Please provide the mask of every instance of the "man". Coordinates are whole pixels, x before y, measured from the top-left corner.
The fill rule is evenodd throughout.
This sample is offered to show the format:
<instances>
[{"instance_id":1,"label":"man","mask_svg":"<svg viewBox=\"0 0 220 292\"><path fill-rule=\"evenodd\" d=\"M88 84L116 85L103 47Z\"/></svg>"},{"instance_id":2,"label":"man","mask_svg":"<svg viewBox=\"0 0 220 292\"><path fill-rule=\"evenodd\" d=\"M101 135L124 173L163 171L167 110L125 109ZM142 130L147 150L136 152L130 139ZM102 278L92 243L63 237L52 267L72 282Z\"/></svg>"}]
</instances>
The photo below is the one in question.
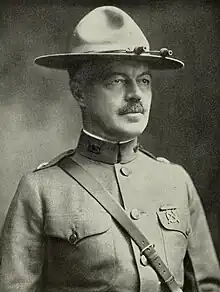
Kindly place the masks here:
<instances>
[{"instance_id":1,"label":"man","mask_svg":"<svg viewBox=\"0 0 220 292\"><path fill-rule=\"evenodd\" d=\"M150 241L171 272L180 287L184 287L184 291L220 291L220 272L201 202L190 178L184 169L177 165L159 160L139 147L137 138L147 126L152 99L151 82L151 70L176 69L183 67L183 62L170 57L170 51L163 49L157 53L150 51L148 42L138 26L126 13L116 7L99 7L84 17L77 26L70 41L68 53L43 56L36 59L36 63L47 67L68 70L70 78L70 88L82 111L83 128L76 150L70 150L22 178L12 202L4 225L2 239L2 258L0 286L2 292L17 291L24 292L31 291L60 292L69 291L86 292L93 291L130 292L145 291L163 291L167 289L147 259L140 251L138 247L120 226L84 188L59 167L59 162L67 156L80 165L111 194Z\"/></svg>"}]
</instances>

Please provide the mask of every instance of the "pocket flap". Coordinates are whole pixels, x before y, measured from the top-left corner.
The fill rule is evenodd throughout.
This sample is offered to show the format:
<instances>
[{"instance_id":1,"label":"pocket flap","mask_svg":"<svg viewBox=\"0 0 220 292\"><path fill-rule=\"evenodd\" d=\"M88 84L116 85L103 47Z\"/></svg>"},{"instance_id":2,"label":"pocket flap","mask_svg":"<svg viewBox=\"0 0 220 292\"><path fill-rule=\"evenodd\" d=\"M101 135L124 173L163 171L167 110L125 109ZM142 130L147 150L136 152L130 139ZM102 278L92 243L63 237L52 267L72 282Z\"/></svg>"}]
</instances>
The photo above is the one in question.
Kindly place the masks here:
<instances>
[{"instance_id":1,"label":"pocket flap","mask_svg":"<svg viewBox=\"0 0 220 292\"><path fill-rule=\"evenodd\" d=\"M103 213L99 218L96 213L96 217L90 217L80 214L81 215L76 217L72 215L60 215L47 216L45 223L44 229L46 234L50 236L69 240L74 233L76 237L74 244L87 237L104 233L111 228L111 220L109 216L103 216Z\"/></svg>"},{"instance_id":2,"label":"pocket flap","mask_svg":"<svg viewBox=\"0 0 220 292\"><path fill-rule=\"evenodd\" d=\"M157 213L159 221L163 228L164 228L167 230L181 232L186 238L187 236L186 223L184 222L183 221L180 215L179 209L175 207L170 207L164 208L166 207L161 207L159 211Z\"/></svg>"}]
</instances>

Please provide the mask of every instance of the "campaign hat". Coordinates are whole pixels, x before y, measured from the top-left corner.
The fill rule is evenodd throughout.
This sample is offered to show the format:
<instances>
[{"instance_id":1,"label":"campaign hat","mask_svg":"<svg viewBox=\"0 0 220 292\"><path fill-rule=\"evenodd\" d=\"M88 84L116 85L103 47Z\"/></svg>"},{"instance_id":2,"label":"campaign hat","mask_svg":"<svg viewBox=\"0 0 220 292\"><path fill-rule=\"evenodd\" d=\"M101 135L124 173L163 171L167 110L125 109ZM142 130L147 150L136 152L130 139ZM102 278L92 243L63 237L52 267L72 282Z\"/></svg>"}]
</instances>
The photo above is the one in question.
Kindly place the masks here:
<instances>
[{"instance_id":1,"label":"campaign hat","mask_svg":"<svg viewBox=\"0 0 220 292\"><path fill-rule=\"evenodd\" d=\"M130 59L139 60L144 63L147 63L151 69L155 70L178 69L184 66L183 62L173 57L173 52L167 48L163 48L158 50L151 50L150 47L149 42L140 28L132 18L125 12L121 9L113 6L102 6L96 8L83 17L72 32L69 38L67 48L65 52L51 54L40 56L35 59L36 64L50 68L66 70L76 67L81 63L90 60L98 60L107 59L114 60Z\"/></svg>"}]
</instances>

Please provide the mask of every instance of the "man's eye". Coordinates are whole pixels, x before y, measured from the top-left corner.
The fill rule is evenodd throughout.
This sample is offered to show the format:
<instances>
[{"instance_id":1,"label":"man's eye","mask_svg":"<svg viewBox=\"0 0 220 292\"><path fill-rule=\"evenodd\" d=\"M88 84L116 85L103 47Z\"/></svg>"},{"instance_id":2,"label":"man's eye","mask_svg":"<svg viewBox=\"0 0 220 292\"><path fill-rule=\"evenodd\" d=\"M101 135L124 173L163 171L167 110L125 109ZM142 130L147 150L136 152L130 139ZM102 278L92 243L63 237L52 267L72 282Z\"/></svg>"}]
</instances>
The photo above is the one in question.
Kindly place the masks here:
<instances>
[{"instance_id":1,"label":"man's eye","mask_svg":"<svg viewBox=\"0 0 220 292\"><path fill-rule=\"evenodd\" d=\"M116 86L123 85L125 82L126 81L122 78L111 78L107 80L106 79L105 84L108 86Z\"/></svg>"},{"instance_id":2,"label":"man's eye","mask_svg":"<svg viewBox=\"0 0 220 292\"><path fill-rule=\"evenodd\" d=\"M146 78L143 78L139 80L140 83L145 85L149 85L150 84L150 80Z\"/></svg>"},{"instance_id":3,"label":"man's eye","mask_svg":"<svg viewBox=\"0 0 220 292\"><path fill-rule=\"evenodd\" d=\"M124 83L124 80L122 79L115 79L110 82L113 84L120 84Z\"/></svg>"}]
</instances>

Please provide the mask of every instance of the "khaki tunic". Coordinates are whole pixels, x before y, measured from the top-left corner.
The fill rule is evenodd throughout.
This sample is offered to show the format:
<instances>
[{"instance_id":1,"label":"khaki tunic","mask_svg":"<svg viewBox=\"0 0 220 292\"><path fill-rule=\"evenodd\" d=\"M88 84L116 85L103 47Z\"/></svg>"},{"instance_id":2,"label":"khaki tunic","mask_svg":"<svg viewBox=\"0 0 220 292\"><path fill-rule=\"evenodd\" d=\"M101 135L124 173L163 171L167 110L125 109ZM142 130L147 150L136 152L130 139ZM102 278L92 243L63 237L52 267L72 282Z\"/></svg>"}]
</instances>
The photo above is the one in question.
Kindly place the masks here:
<instances>
[{"instance_id":1,"label":"khaki tunic","mask_svg":"<svg viewBox=\"0 0 220 292\"><path fill-rule=\"evenodd\" d=\"M33 291L42 292L102 292L106 291L117 292L156 292L162 289L158 277L144 256L140 256L140 251L105 210L79 185L56 165L58 159L34 172L25 175L21 180L8 212L3 230L2 263L1 267L0 292L7 292L11 291L26 292ZM134 141L123 144L113 144L97 140L82 133L75 153L70 152L70 157L80 164L108 190L125 209L128 214L150 241L173 274L182 288L184 283L184 273L192 275L191 266L186 266L184 258L189 255L201 291L220 291L220 272L204 213L199 197L189 176L183 168L174 164L160 162L149 155L138 150ZM184 291L194 291L188 286Z\"/></svg>"}]
</instances>

